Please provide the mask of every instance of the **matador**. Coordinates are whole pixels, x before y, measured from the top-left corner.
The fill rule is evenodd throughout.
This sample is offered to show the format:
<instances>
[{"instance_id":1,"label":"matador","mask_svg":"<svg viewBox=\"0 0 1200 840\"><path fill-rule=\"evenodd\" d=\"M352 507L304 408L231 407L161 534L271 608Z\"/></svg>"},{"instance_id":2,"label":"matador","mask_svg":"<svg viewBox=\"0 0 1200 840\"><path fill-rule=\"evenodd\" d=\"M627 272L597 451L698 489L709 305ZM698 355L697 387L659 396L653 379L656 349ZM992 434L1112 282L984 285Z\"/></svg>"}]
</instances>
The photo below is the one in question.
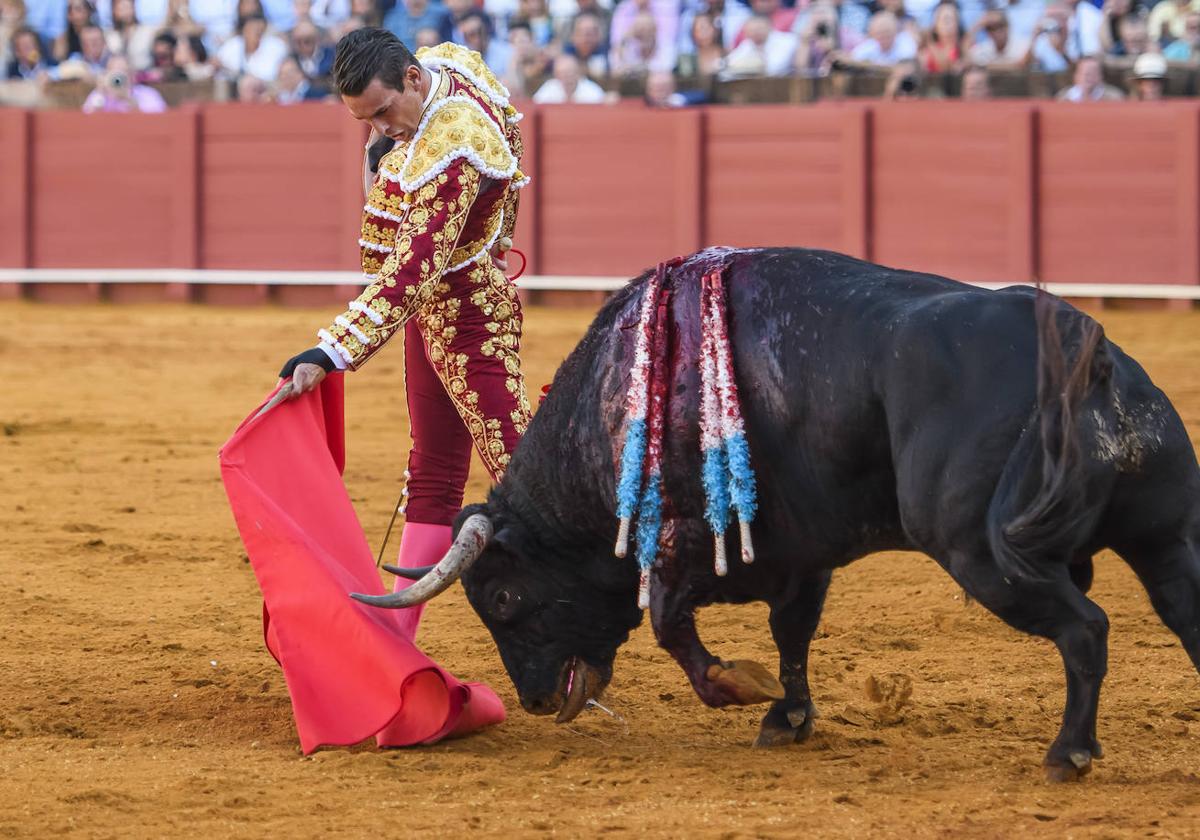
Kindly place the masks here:
<instances>
[{"instance_id":1,"label":"matador","mask_svg":"<svg viewBox=\"0 0 1200 840\"><path fill-rule=\"evenodd\" d=\"M340 95L353 115L396 144L380 160L366 197L359 245L367 289L318 334L319 345L289 360L280 376L293 376L293 393L311 390L328 371L359 369L398 331L404 332L406 392L412 440L406 476L406 523L401 540L399 566L410 567L437 563L451 543L451 523L461 507L473 444L494 481L500 479L531 414L519 360L522 314L515 287L501 269L503 253L510 246L518 208L518 192L528 181L518 167L522 149L518 113L508 100L508 93L477 53L451 43L419 50L415 57L394 35L382 29L362 29L346 35L338 44L333 74Z\"/></svg>"}]
</instances>

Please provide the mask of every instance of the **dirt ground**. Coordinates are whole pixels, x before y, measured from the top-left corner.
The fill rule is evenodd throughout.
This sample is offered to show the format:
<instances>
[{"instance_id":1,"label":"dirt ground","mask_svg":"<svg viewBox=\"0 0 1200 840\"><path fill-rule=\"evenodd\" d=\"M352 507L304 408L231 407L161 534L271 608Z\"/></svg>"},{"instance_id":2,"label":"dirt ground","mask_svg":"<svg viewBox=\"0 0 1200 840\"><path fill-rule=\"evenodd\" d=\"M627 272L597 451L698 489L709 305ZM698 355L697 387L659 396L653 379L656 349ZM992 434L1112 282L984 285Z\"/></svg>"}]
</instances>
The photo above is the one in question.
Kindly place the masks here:
<instances>
[{"instance_id":1,"label":"dirt ground","mask_svg":"<svg viewBox=\"0 0 1200 840\"><path fill-rule=\"evenodd\" d=\"M1082 784L1050 786L1043 781L1040 758L1056 730L1065 691L1060 661L1051 644L1018 635L978 606L966 607L952 581L924 556L882 553L837 573L813 653L812 686L822 714L810 743L769 752L750 748L763 709L705 709L644 625L619 655L607 702L620 720L592 711L566 727L522 713L489 638L457 587L428 610L420 639L427 651L459 676L490 681L510 708L510 721L483 734L427 748L380 752L369 746L299 755L284 680L260 640L260 597L228 509L217 471L217 448L270 385L281 361L306 343L330 312L161 306L69 308L4 302L0 410L0 836L369 836L468 829L493 834L888 837L1183 836L1200 833L1200 683L1177 640L1159 623L1129 569L1113 555L1099 557L1094 596L1112 618L1111 662L1101 707L1100 736L1108 755ZM379 544L397 489L407 443L398 346L352 377L347 389L348 483L373 546ZM1110 335L1143 362L1200 440L1200 313L1103 312ZM591 312L532 308L527 313L526 365L532 387L545 383L591 319ZM775 664L763 606L705 610L701 630L715 653ZM911 681L911 699L899 706L870 700L870 682L886 686ZM368 451L394 446L391 462L371 461ZM468 495L477 499L486 490L477 467Z\"/></svg>"}]
</instances>

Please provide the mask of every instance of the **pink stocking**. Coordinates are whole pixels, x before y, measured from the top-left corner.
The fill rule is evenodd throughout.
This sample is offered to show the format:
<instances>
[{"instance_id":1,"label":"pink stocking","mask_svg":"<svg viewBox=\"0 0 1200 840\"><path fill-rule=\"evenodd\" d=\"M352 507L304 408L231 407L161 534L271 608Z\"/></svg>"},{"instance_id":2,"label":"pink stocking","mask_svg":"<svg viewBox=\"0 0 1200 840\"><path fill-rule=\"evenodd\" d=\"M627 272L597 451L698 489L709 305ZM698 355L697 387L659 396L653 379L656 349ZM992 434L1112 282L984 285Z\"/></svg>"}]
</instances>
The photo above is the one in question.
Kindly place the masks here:
<instances>
[{"instance_id":1,"label":"pink stocking","mask_svg":"<svg viewBox=\"0 0 1200 840\"><path fill-rule=\"evenodd\" d=\"M442 559L452 542L452 528L447 525L440 525L412 522L407 522L403 528L398 557L396 565L403 568L409 568L433 564ZM409 640L414 639L425 605L421 604L398 611L399 624ZM413 582L401 577L396 577L393 592L409 587Z\"/></svg>"}]
</instances>

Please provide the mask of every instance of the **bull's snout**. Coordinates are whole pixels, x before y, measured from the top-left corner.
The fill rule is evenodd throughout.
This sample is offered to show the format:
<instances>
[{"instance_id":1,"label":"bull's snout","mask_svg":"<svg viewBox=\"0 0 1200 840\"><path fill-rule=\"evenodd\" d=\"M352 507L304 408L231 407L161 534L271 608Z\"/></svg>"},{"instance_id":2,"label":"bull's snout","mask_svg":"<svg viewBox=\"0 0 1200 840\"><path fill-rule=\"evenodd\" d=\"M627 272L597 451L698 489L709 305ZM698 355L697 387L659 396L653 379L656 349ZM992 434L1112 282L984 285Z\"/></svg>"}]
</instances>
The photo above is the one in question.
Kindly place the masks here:
<instances>
[{"instance_id":1,"label":"bull's snout","mask_svg":"<svg viewBox=\"0 0 1200 840\"><path fill-rule=\"evenodd\" d=\"M522 706L526 712L535 715L546 715L554 713L559 709L559 698L552 695L530 699L522 697L520 701Z\"/></svg>"}]
</instances>

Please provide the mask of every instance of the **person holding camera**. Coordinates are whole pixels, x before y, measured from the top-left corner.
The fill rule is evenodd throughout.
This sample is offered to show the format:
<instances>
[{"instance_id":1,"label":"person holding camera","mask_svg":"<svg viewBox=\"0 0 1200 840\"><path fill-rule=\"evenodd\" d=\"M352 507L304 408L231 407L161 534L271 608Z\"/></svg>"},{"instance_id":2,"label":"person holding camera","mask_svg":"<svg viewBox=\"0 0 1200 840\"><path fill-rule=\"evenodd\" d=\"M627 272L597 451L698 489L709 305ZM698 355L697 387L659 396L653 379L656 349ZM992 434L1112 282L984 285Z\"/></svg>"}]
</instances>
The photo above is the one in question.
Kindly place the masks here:
<instances>
[{"instance_id":1,"label":"person holding camera","mask_svg":"<svg viewBox=\"0 0 1200 840\"><path fill-rule=\"evenodd\" d=\"M802 75L824 74L828 72L834 56L839 48L837 8L826 0L812 4L800 30L795 58L795 70Z\"/></svg>"},{"instance_id":2,"label":"person holding camera","mask_svg":"<svg viewBox=\"0 0 1200 840\"><path fill-rule=\"evenodd\" d=\"M96 88L89 94L83 105L83 113L119 113L124 112L161 113L167 111L167 105L161 95L153 88L143 85L132 84L129 62L123 55L110 56L105 72L100 78Z\"/></svg>"},{"instance_id":3,"label":"person holding camera","mask_svg":"<svg viewBox=\"0 0 1200 840\"><path fill-rule=\"evenodd\" d=\"M1062 3L1054 3L1047 7L1046 12L1035 28L1033 41L1025 58L1025 64L1034 70L1046 73L1061 73L1070 69L1071 62L1068 56L1068 22L1071 13Z\"/></svg>"}]
</instances>

